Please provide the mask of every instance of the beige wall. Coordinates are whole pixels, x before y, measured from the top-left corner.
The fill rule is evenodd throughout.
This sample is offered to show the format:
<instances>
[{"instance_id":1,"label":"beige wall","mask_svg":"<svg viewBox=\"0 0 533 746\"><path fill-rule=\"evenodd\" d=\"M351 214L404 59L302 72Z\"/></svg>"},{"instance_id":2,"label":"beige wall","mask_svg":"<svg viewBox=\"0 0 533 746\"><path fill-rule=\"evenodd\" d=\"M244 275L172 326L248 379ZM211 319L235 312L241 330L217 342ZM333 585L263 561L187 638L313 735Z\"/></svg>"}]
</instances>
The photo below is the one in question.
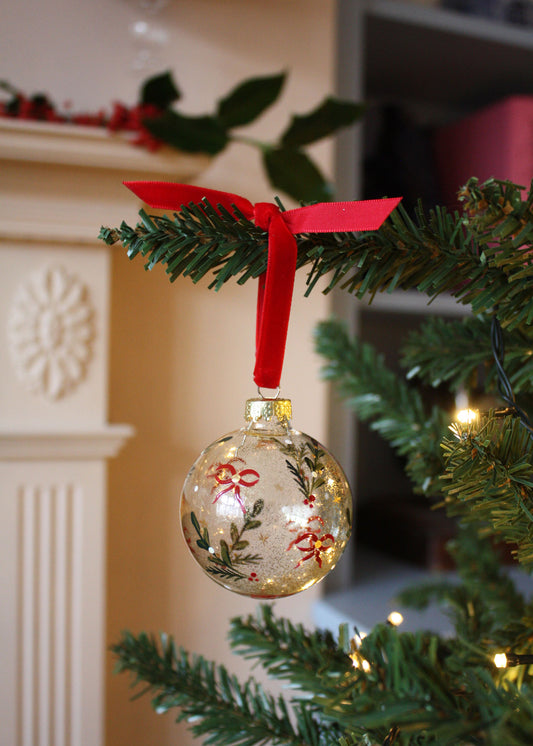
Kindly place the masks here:
<instances>
[{"instance_id":1,"label":"beige wall","mask_svg":"<svg viewBox=\"0 0 533 746\"><path fill-rule=\"evenodd\" d=\"M134 423L138 435L111 466L109 479L107 628L109 642L124 628L174 632L177 642L242 671L242 664L229 654L225 640L229 617L252 610L256 604L219 588L199 571L187 554L179 534L177 515L180 484L199 451L216 437L240 426L245 398L256 393L252 382L255 286L227 286L218 295L181 279L171 286L161 270L145 273L140 259L130 263L119 248L113 258L110 421ZM290 78L281 101L252 130L265 139L278 133L292 111L306 111L332 89L334 49L334 0L172 0L159 19L166 24L170 39L163 51L166 67L172 68L185 96L183 107L191 111L209 110L214 100L247 76L287 70ZM117 98L133 102L138 81L128 68L133 53L127 26L141 14L129 0L20 0L3 8L2 76L26 90L46 89L58 102L70 98L75 108L97 108ZM318 380L319 363L312 351L311 333L316 320L328 314L327 300L318 293L303 300L301 276L295 294L283 381L283 394L293 399L294 427L325 439L325 390ZM169 716L155 716L146 699L130 704L126 678L109 676L107 696L107 746L186 746L193 741ZM273 198L261 172L255 151L235 145L196 180L206 186L240 192L255 201ZM305 619L317 590L275 604L279 613ZM330 169L332 147L323 144L314 151L326 169Z\"/></svg>"}]
</instances>

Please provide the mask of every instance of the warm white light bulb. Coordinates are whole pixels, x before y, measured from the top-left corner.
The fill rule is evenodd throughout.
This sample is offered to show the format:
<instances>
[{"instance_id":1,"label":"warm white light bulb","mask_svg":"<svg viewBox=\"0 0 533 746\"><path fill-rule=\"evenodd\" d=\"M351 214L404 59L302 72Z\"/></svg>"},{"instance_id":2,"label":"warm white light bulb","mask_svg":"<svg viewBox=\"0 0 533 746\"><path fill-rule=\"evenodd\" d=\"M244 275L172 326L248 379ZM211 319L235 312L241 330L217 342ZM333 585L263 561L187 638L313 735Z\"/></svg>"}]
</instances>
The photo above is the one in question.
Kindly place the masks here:
<instances>
[{"instance_id":1,"label":"warm white light bulb","mask_svg":"<svg viewBox=\"0 0 533 746\"><path fill-rule=\"evenodd\" d=\"M499 668L506 668L507 666L507 657L505 653L499 653L494 655L494 665Z\"/></svg>"},{"instance_id":2,"label":"warm white light bulb","mask_svg":"<svg viewBox=\"0 0 533 746\"><path fill-rule=\"evenodd\" d=\"M403 616L400 612L396 611L394 611L389 614L388 618L387 618L389 623L394 626L398 626L402 624L403 620Z\"/></svg>"},{"instance_id":3,"label":"warm white light bulb","mask_svg":"<svg viewBox=\"0 0 533 746\"><path fill-rule=\"evenodd\" d=\"M477 427L479 422L479 411L467 408L456 410L454 421L449 427L449 428L455 437L460 440L472 434Z\"/></svg>"},{"instance_id":4,"label":"warm white light bulb","mask_svg":"<svg viewBox=\"0 0 533 746\"><path fill-rule=\"evenodd\" d=\"M478 411L468 408L462 409L457 412L455 419L462 424L469 424L476 421L479 415Z\"/></svg>"}]
</instances>

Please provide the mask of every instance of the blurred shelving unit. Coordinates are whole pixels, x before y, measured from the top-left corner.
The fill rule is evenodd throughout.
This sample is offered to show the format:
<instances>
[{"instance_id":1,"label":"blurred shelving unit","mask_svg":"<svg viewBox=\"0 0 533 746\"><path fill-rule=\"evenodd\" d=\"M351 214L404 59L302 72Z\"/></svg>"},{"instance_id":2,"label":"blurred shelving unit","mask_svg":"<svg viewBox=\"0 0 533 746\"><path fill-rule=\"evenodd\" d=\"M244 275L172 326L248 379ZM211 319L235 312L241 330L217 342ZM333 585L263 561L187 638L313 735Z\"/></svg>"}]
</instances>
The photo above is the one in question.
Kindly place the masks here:
<instances>
[{"instance_id":1,"label":"blurred shelving unit","mask_svg":"<svg viewBox=\"0 0 533 746\"><path fill-rule=\"evenodd\" d=\"M493 102L514 94L533 94L533 29L478 16L473 16L434 5L394 0L338 0L338 68L337 91L340 96L370 103L381 102L423 110L428 120L437 126L447 124ZM385 593L391 596L414 577L423 576L425 571L385 560L378 563L379 573L372 572L372 584L365 584L363 575L366 559L354 542L326 586L325 598L317 606L317 624L325 626L337 619L336 610L357 623L357 603L365 607L365 625L379 621ZM455 315L459 310L451 299L443 299L427 309L427 298L411 293L393 293L367 306L340 290L333 301L335 314L346 320L352 333L360 333L362 314L373 308L400 314L411 313L421 315L431 312ZM343 200L364 197L364 122L339 137L337 165L338 196ZM357 484L358 426L355 418L333 395L331 399L329 444L345 468L352 484ZM357 503L364 502L364 495L355 494Z\"/></svg>"}]
</instances>

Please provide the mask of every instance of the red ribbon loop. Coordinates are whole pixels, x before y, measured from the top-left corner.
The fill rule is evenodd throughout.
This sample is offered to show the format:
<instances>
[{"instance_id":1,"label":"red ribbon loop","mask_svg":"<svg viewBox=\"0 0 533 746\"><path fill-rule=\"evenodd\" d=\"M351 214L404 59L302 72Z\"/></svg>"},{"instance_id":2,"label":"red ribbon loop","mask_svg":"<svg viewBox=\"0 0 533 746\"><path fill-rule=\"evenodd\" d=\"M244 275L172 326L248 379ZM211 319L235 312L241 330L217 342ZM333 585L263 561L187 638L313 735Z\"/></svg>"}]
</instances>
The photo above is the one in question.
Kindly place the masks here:
<instances>
[{"instance_id":1,"label":"red ribbon loop","mask_svg":"<svg viewBox=\"0 0 533 746\"><path fill-rule=\"evenodd\" d=\"M123 183L152 208L178 211L182 205L207 199L213 207L222 206L236 216L235 208L259 227L268 232L268 247L267 270L259 279L256 328L256 362L254 372L254 382L260 387L275 389L279 386L283 363L297 260L297 243L294 234L376 230L398 204L401 198L384 199L363 201L320 203L283 212L273 203L252 203L239 195L195 186L164 182L137 181Z\"/></svg>"},{"instance_id":2,"label":"red ribbon loop","mask_svg":"<svg viewBox=\"0 0 533 746\"><path fill-rule=\"evenodd\" d=\"M297 260L297 242L283 218L283 213L274 205L259 203L256 208L260 208L255 223L263 228L263 220L266 219L266 229L269 235L267 270L259 279L256 325L256 361L254 371L254 381L259 387L278 388L280 381L287 336Z\"/></svg>"}]
</instances>

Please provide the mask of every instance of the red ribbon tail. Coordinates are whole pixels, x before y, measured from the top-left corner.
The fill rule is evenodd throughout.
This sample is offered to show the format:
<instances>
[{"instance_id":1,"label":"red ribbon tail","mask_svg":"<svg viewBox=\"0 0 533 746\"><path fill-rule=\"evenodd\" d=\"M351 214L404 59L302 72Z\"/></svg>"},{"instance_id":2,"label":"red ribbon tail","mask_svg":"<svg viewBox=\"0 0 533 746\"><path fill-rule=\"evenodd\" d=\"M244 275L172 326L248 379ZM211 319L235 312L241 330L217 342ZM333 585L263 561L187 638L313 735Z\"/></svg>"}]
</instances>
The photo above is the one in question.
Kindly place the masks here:
<instances>
[{"instance_id":1,"label":"red ribbon tail","mask_svg":"<svg viewBox=\"0 0 533 746\"><path fill-rule=\"evenodd\" d=\"M320 203L290 210L283 213L285 221L292 233L344 232L377 230L399 203L402 198L379 199L343 202Z\"/></svg>"},{"instance_id":2,"label":"red ribbon tail","mask_svg":"<svg viewBox=\"0 0 533 746\"><path fill-rule=\"evenodd\" d=\"M155 181L124 181L124 185L128 188L138 197L152 208L178 211L182 205L187 205L191 202L198 203L205 199L216 209L217 205L221 205L233 213L234 206L246 217L251 218L253 214L253 204L245 198L232 193L185 184Z\"/></svg>"}]
</instances>

